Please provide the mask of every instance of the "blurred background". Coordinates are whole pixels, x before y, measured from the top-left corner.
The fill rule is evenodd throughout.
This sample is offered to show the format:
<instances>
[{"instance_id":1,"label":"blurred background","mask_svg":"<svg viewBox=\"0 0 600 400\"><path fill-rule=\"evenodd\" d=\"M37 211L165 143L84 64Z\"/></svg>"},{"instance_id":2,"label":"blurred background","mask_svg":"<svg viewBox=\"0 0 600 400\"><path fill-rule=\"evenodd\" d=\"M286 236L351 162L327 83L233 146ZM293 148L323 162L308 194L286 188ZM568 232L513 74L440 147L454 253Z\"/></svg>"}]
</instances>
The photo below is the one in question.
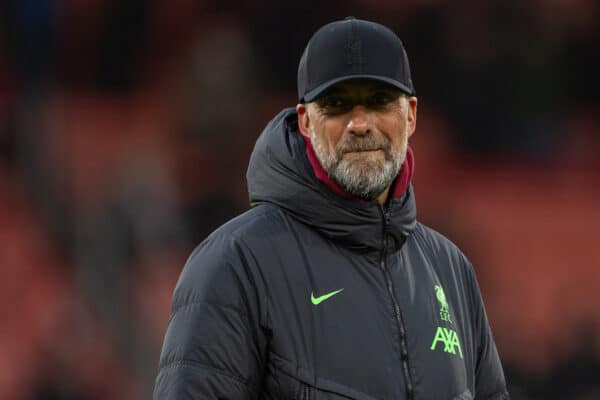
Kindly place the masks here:
<instances>
[{"instance_id":1,"label":"blurred background","mask_svg":"<svg viewBox=\"0 0 600 400\"><path fill-rule=\"evenodd\" d=\"M150 398L175 281L189 253L211 230L248 207L245 172L254 141L266 123L283 107L295 105L296 69L302 50L312 33L324 23L350 15L382 22L397 31L408 51L419 100L418 130L411 143L416 157L415 188L420 219L455 240L475 265L513 399L599 399L600 393L600 114L599 1L591 0L393 1L350 0L321 2L161 0L1 0L0 13L0 399L67 400Z\"/></svg>"}]
</instances>

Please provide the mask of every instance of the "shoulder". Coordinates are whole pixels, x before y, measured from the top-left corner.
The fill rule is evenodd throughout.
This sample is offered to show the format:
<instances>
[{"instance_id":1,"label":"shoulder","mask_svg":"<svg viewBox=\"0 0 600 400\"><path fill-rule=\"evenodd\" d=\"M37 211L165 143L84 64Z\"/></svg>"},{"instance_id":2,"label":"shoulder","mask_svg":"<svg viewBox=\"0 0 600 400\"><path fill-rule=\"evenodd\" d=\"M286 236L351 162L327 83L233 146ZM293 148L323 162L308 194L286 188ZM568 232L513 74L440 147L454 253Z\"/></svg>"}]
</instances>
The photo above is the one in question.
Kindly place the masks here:
<instances>
[{"instance_id":1,"label":"shoulder","mask_svg":"<svg viewBox=\"0 0 600 400\"><path fill-rule=\"evenodd\" d=\"M269 204L261 204L230 220L218 228L199 244L192 252L185 264L177 282L176 293L201 292L210 292L214 290L224 293L230 292L236 285L243 285L247 282L251 283L258 267L255 256L256 252L256 242L269 243L273 235L277 235L280 230L284 229L286 218L283 211L277 207Z\"/></svg>"},{"instance_id":2,"label":"shoulder","mask_svg":"<svg viewBox=\"0 0 600 400\"><path fill-rule=\"evenodd\" d=\"M190 264L196 264L199 258L217 258L223 263L230 263L236 260L244 246L247 238L254 237L261 237L268 241L268 236L272 234L274 228L281 225L285 218L283 211L275 206L265 203L250 209L225 223L214 231L194 249L188 259L186 266Z\"/></svg>"},{"instance_id":3,"label":"shoulder","mask_svg":"<svg viewBox=\"0 0 600 400\"><path fill-rule=\"evenodd\" d=\"M286 218L283 210L273 204L267 203L261 203L227 222L212 233L206 240L217 240L227 238L233 241L238 242L246 237L254 235L267 235L274 229L281 225Z\"/></svg>"},{"instance_id":4,"label":"shoulder","mask_svg":"<svg viewBox=\"0 0 600 400\"><path fill-rule=\"evenodd\" d=\"M227 260L232 258L227 255L236 255L235 249L241 248L248 237L261 236L263 237L268 236L275 226L279 225L285 218L282 211L277 207L266 203L250 209L225 223L214 231L193 250L188 260L188 264L199 256L197 255L205 255L215 252L224 254L219 254L220 258L224 256Z\"/></svg>"},{"instance_id":5,"label":"shoulder","mask_svg":"<svg viewBox=\"0 0 600 400\"><path fill-rule=\"evenodd\" d=\"M475 279L475 272L471 263L467 257L456 244L444 235L430 227L419 222L411 237L415 246L417 247L424 257L428 258L431 264L435 266L439 273L443 275L450 274L454 276L458 275L463 277L463 281L471 287Z\"/></svg>"},{"instance_id":6,"label":"shoulder","mask_svg":"<svg viewBox=\"0 0 600 400\"><path fill-rule=\"evenodd\" d=\"M420 247L433 254L439 255L444 254L454 257L461 260L466 260L466 257L456 244L444 235L430 227L418 222L415 230L413 233L413 237Z\"/></svg>"},{"instance_id":7,"label":"shoulder","mask_svg":"<svg viewBox=\"0 0 600 400\"><path fill-rule=\"evenodd\" d=\"M210 299L234 298L231 294L243 288L251 288L256 286L255 278L257 267L252 251L248 248L247 241L252 237L252 242L256 243L257 238L267 246L271 236L277 226L281 226L285 217L282 211L276 207L266 204L253 208L227 222L212 233L194 249L184 265L175 289L174 304L179 302L186 303L191 300L189 296L195 297L199 294Z\"/></svg>"}]
</instances>

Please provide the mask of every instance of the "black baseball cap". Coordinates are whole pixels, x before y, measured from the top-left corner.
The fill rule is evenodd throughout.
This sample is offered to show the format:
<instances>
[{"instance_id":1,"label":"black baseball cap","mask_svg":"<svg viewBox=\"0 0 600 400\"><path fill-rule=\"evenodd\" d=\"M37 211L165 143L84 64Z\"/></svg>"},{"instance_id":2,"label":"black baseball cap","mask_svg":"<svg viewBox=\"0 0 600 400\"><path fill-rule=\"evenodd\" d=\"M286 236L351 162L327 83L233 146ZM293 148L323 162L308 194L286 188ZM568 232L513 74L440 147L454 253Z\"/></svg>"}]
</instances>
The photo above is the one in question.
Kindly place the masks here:
<instances>
[{"instance_id":1,"label":"black baseball cap","mask_svg":"<svg viewBox=\"0 0 600 400\"><path fill-rule=\"evenodd\" d=\"M311 102L333 85L343 81L354 79L370 79L385 82L398 88L409 95L416 95L411 78L408 57L401 41L393 31L380 24L347 16L345 19L327 24L317 30L308 43L301 57L298 70L297 83L299 102Z\"/></svg>"}]
</instances>

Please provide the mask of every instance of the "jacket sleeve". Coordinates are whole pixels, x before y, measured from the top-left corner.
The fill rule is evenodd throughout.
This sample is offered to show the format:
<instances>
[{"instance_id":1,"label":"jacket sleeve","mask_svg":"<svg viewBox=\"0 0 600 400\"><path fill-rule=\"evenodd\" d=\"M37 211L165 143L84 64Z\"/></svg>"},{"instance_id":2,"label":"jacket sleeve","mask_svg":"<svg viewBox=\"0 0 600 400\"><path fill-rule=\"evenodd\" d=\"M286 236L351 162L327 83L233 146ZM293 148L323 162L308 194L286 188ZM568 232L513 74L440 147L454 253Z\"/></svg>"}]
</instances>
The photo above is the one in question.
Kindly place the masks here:
<instances>
[{"instance_id":1,"label":"jacket sleeve","mask_svg":"<svg viewBox=\"0 0 600 400\"><path fill-rule=\"evenodd\" d=\"M474 330L478 335L479 341L476 364L475 391L475 400L508 400L509 396L502 366L485 309L479 286L472 265L467 261L471 284L473 308L474 312Z\"/></svg>"},{"instance_id":2,"label":"jacket sleeve","mask_svg":"<svg viewBox=\"0 0 600 400\"><path fill-rule=\"evenodd\" d=\"M247 260L240 245L230 237L214 234L192 253L181 274L173 295L172 309L162 349L154 391L154 400L213 399L253 399L258 397L264 366L266 342L266 336L261 328L259 299Z\"/></svg>"}]
</instances>

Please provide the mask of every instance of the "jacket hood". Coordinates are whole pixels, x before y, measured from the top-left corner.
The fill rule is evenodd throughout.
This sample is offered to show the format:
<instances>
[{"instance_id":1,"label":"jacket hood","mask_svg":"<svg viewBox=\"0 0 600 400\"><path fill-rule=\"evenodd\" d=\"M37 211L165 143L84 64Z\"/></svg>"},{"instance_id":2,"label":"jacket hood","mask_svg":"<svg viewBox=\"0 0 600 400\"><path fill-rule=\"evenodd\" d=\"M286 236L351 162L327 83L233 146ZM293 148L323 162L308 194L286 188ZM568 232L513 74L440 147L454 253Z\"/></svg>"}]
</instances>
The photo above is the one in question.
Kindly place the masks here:
<instances>
[{"instance_id":1,"label":"jacket hood","mask_svg":"<svg viewBox=\"0 0 600 400\"><path fill-rule=\"evenodd\" d=\"M410 173L401 174L401 184L406 190L391 198L385 212L377 200L369 201L360 201L342 194L322 177L318 178L319 171L311 165L307 150L312 150L305 142L303 136L298 132L297 115L294 108L288 108L279 113L266 127L258 139L251 156L247 172L247 179L250 202L252 206L265 202L274 204L284 209L293 217L321 232L332 240L354 250L380 250L383 245L384 228L395 240L396 245L400 246L416 227L416 207L412 187L409 182L412 171L412 154L408 156L403 169L410 168ZM389 222L386 229L386 217ZM397 194L397 189L390 192Z\"/></svg>"}]
</instances>

